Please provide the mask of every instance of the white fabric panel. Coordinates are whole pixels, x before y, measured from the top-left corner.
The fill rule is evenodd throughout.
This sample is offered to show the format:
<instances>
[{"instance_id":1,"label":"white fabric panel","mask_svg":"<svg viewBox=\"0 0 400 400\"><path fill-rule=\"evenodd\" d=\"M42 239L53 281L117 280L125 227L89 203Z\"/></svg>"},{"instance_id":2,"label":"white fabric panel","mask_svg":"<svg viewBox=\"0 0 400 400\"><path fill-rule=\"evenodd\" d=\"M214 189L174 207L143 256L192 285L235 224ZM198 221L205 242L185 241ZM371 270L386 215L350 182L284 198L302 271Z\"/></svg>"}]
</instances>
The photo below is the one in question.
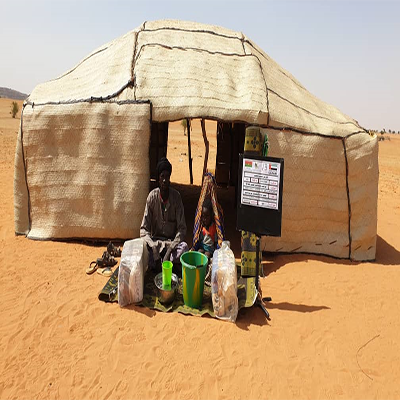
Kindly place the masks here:
<instances>
[{"instance_id":1,"label":"white fabric panel","mask_svg":"<svg viewBox=\"0 0 400 400\"><path fill-rule=\"evenodd\" d=\"M235 54L244 55L242 41L236 37L228 37L215 35L211 35L207 32L192 32L189 34L182 34L182 31L178 30L174 30L162 29L164 30L152 31L141 31L138 36L137 49L150 44L157 44L172 47L194 48L211 52L221 52L227 54Z\"/></svg>"},{"instance_id":2,"label":"white fabric panel","mask_svg":"<svg viewBox=\"0 0 400 400\"><path fill-rule=\"evenodd\" d=\"M131 80L131 71L136 33L132 31L95 51L84 60L80 62L77 66L60 77L37 86L29 97L28 101L37 103L60 102L87 99L94 97L106 97L113 94L119 90Z\"/></svg>"},{"instance_id":3,"label":"white fabric panel","mask_svg":"<svg viewBox=\"0 0 400 400\"><path fill-rule=\"evenodd\" d=\"M20 128L18 133L15 156L14 171L14 214L15 232L18 234L27 234L29 231L29 210L28 191L26 181L25 173L24 156L22 142L22 129L23 112L22 114Z\"/></svg>"},{"instance_id":4,"label":"white fabric panel","mask_svg":"<svg viewBox=\"0 0 400 400\"><path fill-rule=\"evenodd\" d=\"M153 105L153 117L155 121L175 120L186 117L192 117L205 116L215 118L247 121L251 120L260 123L267 123L267 104L264 80L256 57L225 56L218 54L212 54L190 50L174 49L170 50L160 46L146 46L142 50L135 66L136 86L136 99L150 99Z\"/></svg>"},{"instance_id":5,"label":"white fabric panel","mask_svg":"<svg viewBox=\"0 0 400 400\"><path fill-rule=\"evenodd\" d=\"M221 35L232 37L242 38L244 34L234 31L218 26L199 23L189 21L171 20L158 20L156 21L146 21L144 25L146 30L152 30L168 28L177 29L188 31L203 31L215 33Z\"/></svg>"},{"instance_id":6,"label":"white fabric panel","mask_svg":"<svg viewBox=\"0 0 400 400\"><path fill-rule=\"evenodd\" d=\"M375 260L376 248L377 216L378 182L379 177L378 162L378 142L376 136L372 137L367 134L354 135L346 139L346 147L349 169L349 174L348 178L351 208L351 258L357 260Z\"/></svg>"},{"instance_id":7,"label":"white fabric panel","mask_svg":"<svg viewBox=\"0 0 400 400\"><path fill-rule=\"evenodd\" d=\"M28 237L37 238L129 238L138 236L149 185L149 159L142 154L148 154L150 133L149 114L149 104L132 104L120 105L113 103L92 104L88 103L68 105L26 107L24 113L24 129L23 133L26 171L30 198L31 228Z\"/></svg>"},{"instance_id":8,"label":"white fabric panel","mask_svg":"<svg viewBox=\"0 0 400 400\"><path fill-rule=\"evenodd\" d=\"M270 156L284 158L283 200L282 207L282 234L281 238L271 237L263 237L262 244L262 249L267 251L296 252L305 252L327 254L345 258L349 256L348 221L348 203L346 185L346 165L342 140L312 135L304 135L299 133L263 130L263 134L267 131L270 144Z\"/></svg>"}]
</instances>

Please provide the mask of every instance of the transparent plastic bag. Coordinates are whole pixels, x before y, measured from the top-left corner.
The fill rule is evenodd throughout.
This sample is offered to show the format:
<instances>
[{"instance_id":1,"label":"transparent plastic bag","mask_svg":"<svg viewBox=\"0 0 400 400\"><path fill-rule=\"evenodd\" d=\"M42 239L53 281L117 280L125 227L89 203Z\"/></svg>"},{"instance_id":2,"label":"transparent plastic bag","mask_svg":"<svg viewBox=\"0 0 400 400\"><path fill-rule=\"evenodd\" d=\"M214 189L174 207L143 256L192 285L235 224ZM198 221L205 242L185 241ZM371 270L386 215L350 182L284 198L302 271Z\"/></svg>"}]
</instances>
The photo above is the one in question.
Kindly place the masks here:
<instances>
[{"instance_id":1,"label":"transparent plastic bag","mask_svg":"<svg viewBox=\"0 0 400 400\"><path fill-rule=\"evenodd\" d=\"M235 258L230 246L230 241L223 241L221 248L216 250L213 255L212 266L211 284L212 298L214 313L217 318L234 322L236 321L238 310L237 283L237 274Z\"/></svg>"},{"instance_id":2,"label":"transparent plastic bag","mask_svg":"<svg viewBox=\"0 0 400 400\"><path fill-rule=\"evenodd\" d=\"M119 269L118 278L118 302L121 308L130 304L139 302L143 300L144 275L147 270L148 258L148 252L147 247L142 239L140 238L124 242Z\"/></svg>"}]
</instances>

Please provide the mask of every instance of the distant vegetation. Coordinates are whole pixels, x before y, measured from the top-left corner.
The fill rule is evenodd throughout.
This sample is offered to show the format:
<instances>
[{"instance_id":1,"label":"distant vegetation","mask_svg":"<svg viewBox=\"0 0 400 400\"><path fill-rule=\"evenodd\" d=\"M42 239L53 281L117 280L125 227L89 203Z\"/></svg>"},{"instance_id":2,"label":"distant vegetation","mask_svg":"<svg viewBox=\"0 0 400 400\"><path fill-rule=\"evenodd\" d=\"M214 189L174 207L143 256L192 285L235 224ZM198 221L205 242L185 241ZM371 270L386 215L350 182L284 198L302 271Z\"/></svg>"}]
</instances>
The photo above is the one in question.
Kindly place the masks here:
<instances>
[{"instance_id":1,"label":"distant vegetation","mask_svg":"<svg viewBox=\"0 0 400 400\"><path fill-rule=\"evenodd\" d=\"M0 97L4 98L8 98L14 100L24 100L29 96L26 94L9 88L1 87L0 87Z\"/></svg>"},{"instance_id":2,"label":"distant vegetation","mask_svg":"<svg viewBox=\"0 0 400 400\"><path fill-rule=\"evenodd\" d=\"M13 101L11 105L11 110L10 114L11 113L13 118L15 118L16 114L18 113L19 109L18 103L15 101Z\"/></svg>"},{"instance_id":3,"label":"distant vegetation","mask_svg":"<svg viewBox=\"0 0 400 400\"><path fill-rule=\"evenodd\" d=\"M390 128L387 132L385 128L383 128L383 129L379 131L377 130L369 130L370 133L373 133L378 135L379 134L384 135L385 133L394 134L400 134L400 130L396 132L396 130L391 130Z\"/></svg>"},{"instance_id":4,"label":"distant vegetation","mask_svg":"<svg viewBox=\"0 0 400 400\"><path fill-rule=\"evenodd\" d=\"M396 134L396 131L394 130L389 129L387 132L386 131L384 127L380 132L381 135L386 134L384 133L389 133ZM397 131L398 134L400 134L400 131Z\"/></svg>"},{"instance_id":5,"label":"distant vegetation","mask_svg":"<svg viewBox=\"0 0 400 400\"><path fill-rule=\"evenodd\" d=\"M375 134L378 136L378 140L380 141L384 141L385 139L390 140L390 138L389 136L385 136L386 133L392 134L396 134L396 131L394 130L389 129L387 132L385 128L383 128L383 129L379 131L375 130L369 130L370 135L371 134ZM400 134L400 131L397 131L397 134Z\"/></svg>"},{"instance_id":6,"label":"distant vegetation","mask_svg":"<svg viewBox=\"0 0 400 400\"><path fill-rule=\"evenodd\" d=\"M187 125L187 121L188 120L185 119L181 120L181 126L182 126L184 130L184 134L186 137Z\"/></svg>"}]
</instances>

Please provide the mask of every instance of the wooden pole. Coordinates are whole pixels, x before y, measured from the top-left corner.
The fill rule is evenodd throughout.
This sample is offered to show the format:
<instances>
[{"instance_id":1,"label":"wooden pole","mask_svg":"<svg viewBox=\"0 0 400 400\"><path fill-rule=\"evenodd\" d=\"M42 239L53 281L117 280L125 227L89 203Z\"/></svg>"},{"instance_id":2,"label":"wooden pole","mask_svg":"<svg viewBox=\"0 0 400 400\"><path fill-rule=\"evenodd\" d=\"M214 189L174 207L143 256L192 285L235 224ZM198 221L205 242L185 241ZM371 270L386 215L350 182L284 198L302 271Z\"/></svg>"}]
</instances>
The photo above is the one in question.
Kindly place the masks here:
<instances>
[{"instance_id":1,"label":"wooden pole","mask_svg":"<svg viewBox=\"0 0 400 400\"><path fill-rule=\"evenodd\" d=\"M203 136L205 147L205 154L202 179L202 183L203 185L204 176L207 171L208 158L209 152L209 140L208 142L205 126L205 121L203 118L201 121L201 125Z\"/></svg>"},{"instance_id":2,"label":"wooden pole","mask_svg":"<svg viewBox=\"0 0 400 400\"><path fill-rule=\"evenodd\" d=\"M189 164L190 182L191 186L193 183L193 177L192 164L191 149L190 130L191 130L190 121L189 119L186 119L187 125L188 146L188 158Z\"/></svg>"}]
</instances>

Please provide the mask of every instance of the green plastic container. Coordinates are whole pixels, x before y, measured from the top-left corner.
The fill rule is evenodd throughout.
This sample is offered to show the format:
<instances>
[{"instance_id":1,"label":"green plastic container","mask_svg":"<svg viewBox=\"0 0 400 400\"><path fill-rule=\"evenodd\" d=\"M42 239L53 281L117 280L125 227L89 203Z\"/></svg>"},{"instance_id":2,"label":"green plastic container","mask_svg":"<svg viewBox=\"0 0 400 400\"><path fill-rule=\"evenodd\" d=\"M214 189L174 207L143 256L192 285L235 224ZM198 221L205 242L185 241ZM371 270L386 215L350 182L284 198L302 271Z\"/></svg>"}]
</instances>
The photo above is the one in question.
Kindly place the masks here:
<instances>
[{"instance_id":1,"label":"green plastic container","mask_svg":"<svg viewBox=\"0 0 400 400\"><path fill-rule=\"evenodd\" d=\"M162 281L163 289L166 290L170 290L171 288L171 281L172 275L173 263L170 261L164 261L162 264Z\"/></svg>"},{"instance_id":2,"label":"green plastic container","mask_svg":"<svg viewBox=\"0 0 400 400\"><path fill-rule=\"evenodd\" d=\"M208 257L198 251L191 251L182 254L180 258L182 266L182 287L184 303L190 307L200 309L203 301L203 294L206 270L208 262Z\"/></svg>"}]
</instances>

